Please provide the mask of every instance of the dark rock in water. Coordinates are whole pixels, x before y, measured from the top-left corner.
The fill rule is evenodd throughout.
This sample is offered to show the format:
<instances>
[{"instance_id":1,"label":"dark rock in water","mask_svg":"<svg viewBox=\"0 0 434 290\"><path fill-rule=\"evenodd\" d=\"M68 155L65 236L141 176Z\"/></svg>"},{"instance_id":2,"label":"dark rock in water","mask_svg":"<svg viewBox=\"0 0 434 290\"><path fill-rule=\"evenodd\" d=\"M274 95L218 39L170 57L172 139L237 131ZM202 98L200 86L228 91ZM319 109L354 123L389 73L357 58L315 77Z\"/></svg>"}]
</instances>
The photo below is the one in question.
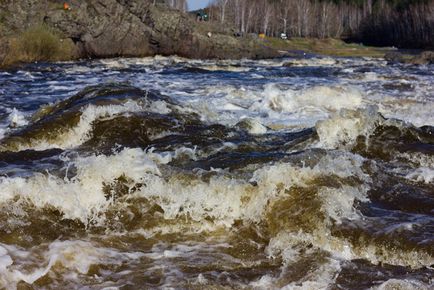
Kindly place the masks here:
<instances>
[{"instance_id":1,"label":"dark rock in water","mask_svg":"<svg viewBox=\"0 0 434 290\"><path fill-rule=\"evenodd\" d=\"M417 56L411 59L409 62L413 64L417 64L421 65L426 64L434 64L434 51L425 51L423 52Z\"/></svg>"},{"instance_id":2,"label":"dark rock in water","mask_svg":"<svg viewBox=\"0 0 434 290\"><path fill-rule=\"evenodd\" d=\"M192 58L217 58L226 59L247 57L248 58L268 58L278 56L277 52L262 45L258 40L251 38L237 38L223 28L219 24L207 25L197 22L187 14L162 6L155 6L147 1L131 0L118 1L114 0L86 1L73 0L67 1L71 10L65 10L59 1L41 0L43 1L19 0L15 1L0 1L0 8L2 15L2 29L0 26L0 38L5 35L10 37L26 29L43 23L61 32L65 38L73 40L79 57L107 57L128 56L177 55ZM7 47L0 45L0 61L7 51ZM207 35L212 32L212 38Z\"/></svg>"},{"instance_id":3,"label":"dark rock in water","mask_svg":"<svg viewBox=\"0 0 434 290\"><path fill-rule=\"evenodd\" d=\"M405 82L394 82L396 81L388 83L383 84L383 88L391 90L407 91L411 91L414 90L414 86L410 83Z\"/></svg>"},{"instance_id":4,"label":"dark rock in water","mask_svg":"<svg viewBox=\"0 0 434 290\"><path fill-rule=\"evenodd\" d=\"M407 56L407 57L403 54L399 52L389 52L385 54L384 58L390 63L403 63L419 65L434 64L434 51L424 51L418 55L411 57Z\"/></svg>"},{"instance_id":5,"label":"dark rock in water","mask_svg":"<svg viewBox=\"0 0 434 290\"><path fill-rule=\"evenodd\" d=\"M387 52L384 57L389 63L402 63L404 62L404 58L403 54L399 52L394 51L392 52Z\"/></svg>"}]
</instances>

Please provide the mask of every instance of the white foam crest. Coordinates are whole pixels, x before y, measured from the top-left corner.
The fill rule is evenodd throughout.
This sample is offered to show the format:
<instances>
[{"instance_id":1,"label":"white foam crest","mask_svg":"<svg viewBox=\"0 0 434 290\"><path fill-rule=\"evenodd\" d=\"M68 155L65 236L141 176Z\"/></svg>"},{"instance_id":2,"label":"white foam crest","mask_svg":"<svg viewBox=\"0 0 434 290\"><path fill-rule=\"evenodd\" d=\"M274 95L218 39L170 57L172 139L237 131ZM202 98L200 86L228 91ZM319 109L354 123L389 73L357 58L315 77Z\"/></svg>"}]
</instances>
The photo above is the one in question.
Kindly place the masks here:
<instances>
[{"instance_id":1,"label":"white foam crest","mask_svg":"<svg viewBox=\"0 0 434 290\"><path fill-rule=\"evenodd\" d=\"M103 212L110 205L111 201L106 199L103 189L104 184L110 184L117 178L124 175L131 180L132 185L141 182L144 176L161 174L156 164L170 162L170 158L153 153L148 153L139 149L125 149L115 155L110 156L100 155L95 155L87 157L80 157L72 161L70 165L76 167L77 171L76 176L70 179L66 178L62 179L48 174L37 174L28 178L17 177L13 178L1 177L0 182L1 193L0 202L6 202L16 197L23 198L38 207L51 206L62 212L64 217L68 219L77 219L86 224L90 222L97 222L103 219Z\"/></svg>"},{"instance_id":2,"label":"white foam crest","mask_svg":"<svg viewBox=\"0 0 434 290\"><path fill-rule=\"evenodd\" d=\"M316 130L320 140L318 145L323 148L347 148L353 146L358 136L364 136L368 139L369 135L373 133L374 130L383 120L378 113L378 108L374 106L369 106L365 109L351 110L344 109L334 114L328 119L316 122Z\"/></svg>"},{"instance_id":3,"label":"white foam crest","mask_svg":"<svg viewBox=\"0 0 434 290\"><path fill-rule=\"evenodd\" d=\"M377 286L375 286L370 289L375 290L427 290L432 289L432 285L428 285L418 281L406 279L390 279Z\"/></svg>"},{"instance_id":4,"label":"white foam crest","mask_svg":"<svg viewBox=\"0 0 434 290\"><path fill-rule=\"evenodd\" d=\"M85 73L93 71L96 71L100 69L93 69L87 66L79 65L72 65L74 66L65 69L65 71L66 73L71 74L77 73L77 74L81 73Z\"/></svg>"},{"instance_id":5,"label":"white foam crest","mask_svg":"<svg viewBox=\"0 0 434 290\"><path fill-rule=\"evenodd\" d=\"M206 243L200 243L189 244L178 244L174 246L170 246L166 244L162 243L158 243L154 245L149 253L143 255L151 259L156 260L175 258L182 258L186 260L190 258L195 257L200 252L213 252L217 249L228 248L232 247L226 243L210 244ZM232 256L231 259L235 259Z\"/></svg>"},{"instance_id":6,"label":"white foam crest","mask_svg":"<svg viewBox=\"0 0 434 290\"><path fill-rule=\"evenodd\" d=\"M385 117L389 117L407 121L418 127L424 126L426 125L430 126L434 126L434 102L430 102L425 99L421 101L416 100L411 98L406 98L386 97L382 96L382 100L379 100L379 104L381 108L381 112Z\"/></svg>"},{"instance_id":7,"label":"white foam crest","mask_svg":"<svg viewBox=\"0 0 434 290\"><path fill-rule=\"evenodd\" d=\"M0 127L0 140L4 138L5 135L8 130L5 128Z\"/></svg>"},{"instance_id":8,"label":"white foam crest","mask_svg":"<svg viewBox=\"0 0 434 290\"><path fill-rule=\"evenodd\" d=\"M198 68L209 71L220 71L239 72L246 72L251 70L251 68L246 67L236 66L228 64L223 65L215 64L208 64L206 65L202 65L198 66Z\"/></svg>"},{"instance_id":9,"label":"white foam crest","mask_svg":"<svg viewBox=\"0 0 434 290\"><path fill-rule=\"evenodd\" d=\"M6 108L7 113L9 113L6 120L0 124L0 140L4 138L6 134L10 132L11 128L15 128L24 126L28 124L28 122L26 118L26 114L20 111L15 108L11 109L10 108Z\"/></svg>"},{"instance_id":10,"label":"white foam crest","mask_svg":"<svg viewBox=\"0 0 434 290\"><path fill-rule=\"evenodd\" d=\"M377 74L378 73L372 72L365 72L363 75L364 80L369 81L374 81L383 80L385 79Z\"/></svg>"},{"instance_id":11,"label":"white foam crest","mask_svg":"<svg viewBox=\"0 0 434 290\"><path fill-rule=\"evenodd\" d=\"M16 289L18 282L23 281L29 284L33 284L37 280L46 275L51 271L62 267L80 274L87 274L91 265L117 265L139 259L145 255L139 252L120 252L114 249L101 247L97 247L90 242L77 240L71 241L57 241L53 242L49 245L48 250L42 256L44 260L39 262L33 261L33 266L31 270L21 268L22 264L20 260L24 257L25 261L30 255L35 255L31 252L27 252L25 257L14 256L13 250L11 254L5 247L0 246L0 260L1 262L1 257L9 257L6 266L0 272L0 282L8 289ZM75 275L68 274L71 277L75 277ZM46 264L46 266L40 266L40 264Z\"/></svg>"},{"instance_id":12,"label":"white foam crest","mask_svg":"<svg viewBox=\"0 0 434 290\"><path fill-rule=\"evenodd\" d=\"M408 160L419 165L421 167L425 167L434 168L434 156L424 154L419 152L414 152L410 153L404 152L406 153L398 153L397 156L399 158L403 158Z\"/></svg>"},{"instance_id":13,"label":"white foam crest","mask_svg":"<svg viewBox=\"0 0 434 290\"><path fill-rule=\"evenodd\" d=\"M21 112L15 108L11 109L13 110L10 110L8 118L10 128L11 127L19 127L24 126L28 124L28 121L26 120L26 116Z\"/></svg>"},{"instance_id":14,"label":"white foam crest","mask_svg":"<svg viewBox=\"0 0 434 290\"><path fill-rule=\"evenodd\" d=\"M341 66L337 59L334 59L329 57L325 57L323 58L312 58L296 59L292 59L286 62L286 64L290 64L292 66L302 67L309 66L317 66L321 67L323 66L327 67L332 66L336 67L337 66Z\"/></svg>"},{"instance_id":15,"label":"white foam crest","mask_svg":"<svg viewBox=\"0 0 434 290\"><path fill-rule=\"evenodd\" d=\"M186 149L174 154L146 152L139 149L125 149L113 156L97 155L78 158L70 162L77 170L76 177L64 179L47 174L37 174L28 178L16 177L12 178L0 177L0 202L5 203L18 197L38 207L50 206L59 210L65 219L77 219L86 224L103 222L105 210L114 202L105 196L104 185L112 184L117 178L124 176L130 189L137 183L145 185L135 192L131 192L132 196L140 196L158 204L164 211L164 219L176 219L181 216L187 216L196 221L202 221L208 218L214 219L215 224L230 227L236 220L241 219L253 222L260 222L264 217L265 210L270 202L286 194L287 190L295 186L300 187L310 186L310 182L316 178L331 175L341 178L355 177L365 184L369 183L369 178L361 169L364 159L357 155L342 153L338 155L331 154L322 157L314 167L292 165L288 163L278 163L257 169L250 180L238 179L217 170L214 176L205 181L196 176L192 177L176 173L168 177L161 176L158 164L167 164L179 154L194 154L193 150ZM339 223L342 218L359 218L353 207L355 200L366 201L367 184L356 188L345 186L335 189L324 188L318 196L322 201L322 210L329 219Z\"/></svg>"},{"instance_id":16,"label":"white foam crest","mask_svg":"<svg viewBox=\"0 0 434 290\"><path fill-rule=\"evenodd\" d=\"M260 121L255 118L244 118L237 124L241 127L245 129L251 134L258 135L267 133L267 127L264 126Z\"/></svg>"},{"instance_id":17,"label":"white foam crest","mask_svg":"<svg viewBox=\"0 0 434 290\"><path fill-rule=\"evenodd\" d=\"M289 90L282 90L274 84L270 84L265 86L263 94L264 100L256 106L263 106L264 102L271 110L279 112L293 112L302 109L324 110L330 112L336 111L345 108L351 109L359 107L362 103L362 93L354 87L340 87L318 86L301 91ZM254 104L252 108L256 108Z\"/></svg>"},{"instance_id":18,"label":"white foam crest","mask_svg":"<svg viewBox=\"0 0 434 290\"><path fill-rule=\"evenodd\" d=\"M175 219L181 215L187 215L197 221L210 217L215 219L215 223L230 226L238 219L243 219L258 222L263 218L263 214L269 202L279 196L285 194L286 190L294 186L308 187L309 181L320 176L326 175L330 172L337 176L344 178L351 176L356 176L362 180L366 181L367 177L360 168L363 159L354 155L344 155L340 156L326 156L314 167L305 167L295 166L288 163L281 163L265 166L255 171L251 180L247 181L240 179L236 179L219 174L212 177L207 182L196 179L188 179L184 176L175 175L168 179L164 179L154 175L145 177L144 182L147 186L141 189L137 194L154 201L162 207L166 219ZM349 205L353 203L355 199L366 200L365 191L351 196L352 192L345 189L348 193L341 193L334 197L343 199L348 198L347 202L338 202L343 206L344 210L330 206L328 210L332 219L349 218L355 216ZM330 193L324 192L323 200L325 204L333 198ZM349 212L343 212L346 208Z\"/></svg>"},{"instance_id":19,"label":"white foam crest","mask_svg":"<svg viewBox=\"0 0 434 290\"><path fill-rule=\"evenodd\" d=\"M434 183L434 168L424 167L420 167L406 175L406 178L412 180L419 182L430 183Z\"/></svg>"},{"instance_id":20,"label":"white foam crest","mask_svg":"<svg viewBox=\"0 0 434 290\"><path fill-rule=\"evenodd\" d=\"M182 146L178 148L174 151L169 151L157 153L153 153L155 149L156 148L150 148L147 152L148 156L154 160L159 164L166 164L172 161L172 160L184 157L190 158L188 159L192 160L196 160L197 158L197 147L191 148L190 148Z\"/></svg>"},{"instance_id":21,"label":"white foam crest","mask_svg":"<svg viewBox=\"0 0 434 290\"><path fill-rule=\"evenodd\" d=\"M346 261L356 259L365 259L374 264L384 263L414 268L428 267L433 264L433 259L429 254L424 251L405 251L398 249L391 249L387 246L377 245L363 241L361 245L355 245L341 237L336 237L331 234L329 227L320 226L314 231L310 233L300 231L296 232L291 232L282 230L271 239L266 249L266 253L271 257L281 256L286 264L290 264L299 259L302 255L307 245L313 245L312 251L319 250L329 252L333 258L342 261Z\"/></svg>"},{"instance_id":22,"label":"white foam crest","mask_svg":"<svg viewBox=\"0 0 434 290\"><path fill-rule=\"evenodd\" d=\"M105 68L112 69L123 69L128 67L128 64L123 60L125 59L101 59L97 61L107 67Z\"/></svg>"},{"instance_id":23,"label":"white foam crest","mask_svg":"<svg viewBox=\"0 0 434 290\"><path fill-rule=\"evenodd\" d=\"M86 106L83 110L78 124L64 134L60 134L55 140L34 140L31 145L20 145L18 149L21 150L31 149L36 150L46 150L52 148L68 149L73 148L82 144L90 138L90 133L92 129L92 125L94 121L104 118L107 119L120 114L131 112L138 112L143 110L143 107L136 102L130 100L121 105L94 106L92 105Z\"/></svg>"},{"instance_id":24,"label":"white foam crest","mask_svg":"<svg viewBox=\"0 0 434 290\"><path fill-rule=\"evenodd\" d=\"M235 125L241 118L249 118L256 119L261 123L268 127L275 128L297 128L312 127L317 120L322 120L328 118L330 114L342 109L355 109L361 107L364 102L364 96L356 87L346 86L319 86L298 90L282 87L277 84L268 84L263 89L230 86L211 86L198 91L201 95L205 94L209 96L206 101L199 99L188 100L192 107L196 109L203 119L228 125Z\"/></svg>"},{"instance_id":25,"label":"white foam crest","mask_svg":"<svg viewBox=\"0 0 434 290\"><path fill-rule=\"evenodd\" d=\"M280 284L278 279L269 275L262 276L259 280L250 283L249 286L255 289L269 289L292 290L303 290L324 289L328 289L332 283L336 280L337 276L341 269L340 262L336 260L332 259L328 259L326 263L323 264L319 267L309 272L300 280L293 282L282 287Z\"/></svg>"},{"instance_id":26,"label":"white foam crest","mask_svg":"<svg viewBox=\"0 0 434 290\"><path fill-rule=\"evenodd\" d=\"M336 260L332 259L328 259L327 263L323 264L318 268L307 274L303 279L303 281L294 282L281 288L283 290L300 290L323 289L328 289L332 283L336 280L341 269L340 262Z\"/></svg>"},{"instance_id":27,"label":"white foam crest","mask_svg":"<svg viewBox=\"0 0 434 290\"><path fill-rule=\"evenodd\" d=\"M155 237L157 235L180 234L199 234L213 232L223 230L223 228L210 221L203 220L198 222L185 224L180 223L170 224L160 224L157 226L149 229L145 229L141 228L137 230L128 232L129 235L133 234L136 235L141 236L147 239Z\"/></svg>"}]
</instances>

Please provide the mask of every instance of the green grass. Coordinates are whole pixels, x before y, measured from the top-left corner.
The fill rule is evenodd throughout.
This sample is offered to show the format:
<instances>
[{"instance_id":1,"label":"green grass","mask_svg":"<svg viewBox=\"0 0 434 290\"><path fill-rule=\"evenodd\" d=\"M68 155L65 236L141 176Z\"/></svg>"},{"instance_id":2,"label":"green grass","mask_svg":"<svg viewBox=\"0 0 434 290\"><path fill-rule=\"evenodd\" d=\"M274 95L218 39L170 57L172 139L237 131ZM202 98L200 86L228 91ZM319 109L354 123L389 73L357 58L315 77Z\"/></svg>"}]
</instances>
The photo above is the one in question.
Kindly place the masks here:
<instances>
[{"instance_id":1,"label":"green grass","mask_svg":"<svg viewBox=\"0 0 434 290\"><path fill-rule=\"evenodd\" d=\"M300 50L313 53L335 56L359 56L382 57L389 50L386 48L381 48L365 46L353 43L346 43L342 40L327 38L329 39L303 38L292 38L288 40L284 40L277 38L268 37L264 40L264 44L278 50L286 51L289 50Z\"/></svg>"},{"instance_id":2,"label":"green grass","mask_svg":"<svg viewBox=\"0 0 434 290\"><path fill-rule=\"evenodd\" d=\"M3 65L8 65L25 62L44 61L55 61L72 59L74 55L74 47L72 41L68 39L62 39L61 34L60 33L45 25L40 25L29 29L15 36L10 38L9 45L9 49Z\"/></svg>"}]
</instances>

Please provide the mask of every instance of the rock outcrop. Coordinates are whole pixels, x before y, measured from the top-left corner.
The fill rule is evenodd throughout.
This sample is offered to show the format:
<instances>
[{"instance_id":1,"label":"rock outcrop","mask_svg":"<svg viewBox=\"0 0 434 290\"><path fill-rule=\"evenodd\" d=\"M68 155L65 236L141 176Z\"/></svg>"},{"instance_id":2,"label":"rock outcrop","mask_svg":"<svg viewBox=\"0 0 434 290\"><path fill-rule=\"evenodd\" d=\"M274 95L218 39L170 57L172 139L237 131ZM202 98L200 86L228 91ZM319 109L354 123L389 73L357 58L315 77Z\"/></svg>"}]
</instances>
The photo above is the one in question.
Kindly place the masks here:
<instances>
[{"instance_id":1,"label":"rock outcrop","mask_svg":"<svg viewBox=\"0 0 434 290\"><path fill-rule=\"evenodd\" d=\"M279 56L277 52L265 46L257 39L248 37L236 38L228 31L216 24L201 22L196 22L195 18L185 13L165 7L151 5L151 1L139 0L92 0L88 1L74 0L67 1L71 10L64 10L63 1L47 0L1 0L0 5L0 39L10 37L32 26L45 24L61 32L64 37L72 40L75 45L77 56L82 57L151 56L156 54L167 55L176 55L192 58L267 58ZM7 48L7 41L3 41L3 45L0 45L0 58L5 55ZM212 36L207 36L210 31Z\"/></svg>"},{"instance_id":2,"label":"rock outcrop","mask_svg":"<svg viewBox=\"0 0 434 290\"><path fill-rule=\"evenodd\" d=\"M423 52L417 56L411 59L411 63L414 64L434 64L434 51L425 51Z\"/></svg>"},{"instance_id":3,"label":"rock outcrop","mask_svg":"<svg viewBox=\"0 0 434 290\"><path fill-rule=\"evenodd\" d=\"M417 55L413 56L406 55L399 52L395 51L393 52L386 53L384 58L389 62L387 63L404 63L408 64L421 65L434 64L434 51L424 51Z\"/></svg>"}]
</instances>

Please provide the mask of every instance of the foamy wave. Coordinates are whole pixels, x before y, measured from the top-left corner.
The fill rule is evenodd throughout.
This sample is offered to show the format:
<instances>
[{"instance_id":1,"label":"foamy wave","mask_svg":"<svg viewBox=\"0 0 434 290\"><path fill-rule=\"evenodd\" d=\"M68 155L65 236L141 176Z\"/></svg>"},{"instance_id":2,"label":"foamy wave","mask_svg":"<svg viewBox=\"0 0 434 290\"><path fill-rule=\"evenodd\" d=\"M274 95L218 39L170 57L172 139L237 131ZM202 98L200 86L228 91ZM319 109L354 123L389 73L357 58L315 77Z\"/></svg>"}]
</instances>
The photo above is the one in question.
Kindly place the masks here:
<instances>
[{"instance_id":1,"label":"foamy wave","mask_svg":"<svg viewBox=\"0 0 434 290\"><path fill-rule=\"evenodd\" d=\"M311 245L310 252L320 251L324 251L330 254L331 256L340 261L346 261L356 259L364 259L369 261L374 264L384 263L414 268L429 267L433 262L433 257L425 251L421 250L404 250L397 248L390 248L387 246L375 244L375 242L363 241L362 245L356 245L341 237L336 237L331 234L330 229L319 224L315 230L310 233L301 231L295 232L282 230L271 239L267 247L266 252L270 257L276 257L281 256L287 265L296 262L305 254L307 245Z\"/></svg>"},{"instance_id":2,"label":"foamy wave","mask_svg":"<svg viewBox=\"0 0 434 290\"><path fill-rule=\"evenodd\" d=\"M193 178L176 173L169 177L161 178L158 164L166 164L181 154L186 154L190 158L194 158L194 151L185 148L172 154L156 154L151 151L146 152L139 149L126 149L112 156L96 155L88 157L80 157L70 162L69 166L76 168L77 174L72 179L56 177L48 174L37 174L28 178L17 177L13 178L1 177L0 182L2 190L1 202L6 202L16 197L22 198L39 207L52 206L60 210L67 219L78 219L86 223L99 221L112 201L105 196L104 185L110 184L123 175L130 189L137 183L146 185L133 194L144 197L156 203L164 210L165 219L175 219L181 215L187 215L194 220L215 219L216 224L232 225L235 220L240 218L257 222L262 219L265 208L270 201L284 194L289 189L297 186L306 187L311 181L332 171L334 175L343 178L354 176L364 180L369 178L359 169L364 160L355 155L325 156L313 167L295 166L288 163L279 163L256 170L250 180L237 179L218 172L206 182L197 177ZM329 218L337 221L344 217L356 217L351 206L355 199L366 200L363 192L357 193L347 189L331 191L325 188L319 197L324 203L324 210Z\"/></svg>"},{"instance_id":3,"label":"foamy wave","mask_svg":"<svg viewBox=\"0 0 434 290\"><path fill-rule=\"evenodd\" d=\"M434 156L425 154L418 152L414 152L410 153L398 153L396 157L398 158L402 158L416 164L420 167L423 167L434 168Z\"/></svg>"},{"instance_id":4,"label":"foamy wave","mask_svg":"<svg viewBox=\"0 0 434 290\"><path fill-rule=\"evenodd\" d=\"M231 226L236 219L241 219L259 222L262 218L268 204L280 196L285 195L287 190L293 187L305 187L316 178L326 175L331 169L334 175L344 178L355 175L364 180L368 178L360 169L363 160L358 157L346 156L336 157L326 156L313 167L300 167L285 163L279 163L256 170L250 180L237 179L218 174L212 177L206 182L196 179L191 179L182 175L175 175L165 179L152 176L146 176L144 181L147 186L136 193L138 195L154 201L164 210L165 219L175 219L181 215L186 215L195 220L214 219L216 224ZM347 190L338 190L334 193L325 189L319 197L324 203L324 210L329 218L339 221L342 217L357 218L357 214L353 212L352 205L355 199L366 200L364 191L358 193ZM334 197L339 205L329 205Z\"/></svg>"},{"instance_id":5,"label":"foamy wave","mask_svg":"<svg viewBox=\"0 0 434 290\"><path fill-rule=\"evenodd\" d=\"M426 290L431 289L432 285L428 285L418 281L402 279L390 279L378 286L375 286L370 289L375 290Z\"/></svg>"},{"instance_id":6,"label":"foamy wave","mask_svg":"<svg viewBox=\"0 0 434 290\"><path fill-rule=\"evenodd\" d=\"M28 121L26 120L26 116L15 108L13 108L10 112L9 117L8 115L9 126L12 127L19 127L24 126L28 124Z\"/></svg>"},{"instance_id":7,"label":"foamy wave","mask_svg":"<svg viewBox=\"0 0 434 290\"><path fill-rule=\"evenodd\" d=\"M214 86L199 90L198 93L210 96L206 101L202 100L193 103L196 110L203 119L228 125L233 125L237 123L239 119L246 118L255 118L268 127L292 128L293 127L300 128L313 127L316 121L328 118L331 114L343 109L356 109L364 105L364 96L362 92L355 87L347 86L319 86L298 90L288 88L284 88L276 84L268 84L261 90L243 87L225 86Z\"/></svg>"},{"instance_id":8,"label":"foamy wave","mask_svg":"<svg viewBox=\"0 0 434 290\"><path fill-rule=\"evenodd\" d=\"M356 108L360 106L363 98L361 92L355 88L351 87L337 87L319 86L304 90L305 91L283 90L279 89L276 85L271 84L266 86L263 93L264 99L261 104L253 105L253 108L260 108L256 106L262 106L264 102L271 110L279 112L294 112L303 109L307 110L318 109L328 111L336 111L345 108Z\"/></svg>"},{"instance_id":9,"label":"foamy wave","mask_svg":"<svg viewBox=\"0 0 434 290\"><path fill-rule=\"evenodd\" d=\"M429 183L433 183L434 181L434 169L432 168L425 167L421 167L406 175L406 178L412 180L419 182Z\"/></svg>"},{"instance_id":10,"label":"foamy wave","mask_svg":"<svg viewBox=\"0 0 434 290\"><path fill-rule=\"evenodd\" d=\"M316 269L314 269L308 273L301 279L283 286L281 286L282 282L270 275L266 275L262 277L257 281L251 283L248 285L254 289L270 289L293 290L303 290L324 289L328 289L333 283L336 279L341 269L339 261L332 259L328 259L328 261Z\"/></svg>"},{"instance_id":11,"label":"foamy wave","mask_svg":"<svg viewBox=\"0 0 434 290\"><path fill-rule=\"evenodd\" d=\"M226 65L211 64L207 65L204 65L198 66L198 68L209 71L221 71L240 72L246 72L251 70L250 68L238 66L228 65L230 64Z\"/></svg>"},{"instance_id":12,"label":"foamy wave","mask_svg":"<svg viewBox=\"0 0 434 290\"><path fill-rule=\"evenodd\" d=\"M430 126L434 126L434 102L420 101L416 99L389 97L386 96L382 98L380 105L381 111L385 116L407 121L418 127L424 126L426 125ZM427 92L422 93L427 95Z\"/></svg>"},{"instance_id":13,"label":"foamy wave","mask_svg":"<svg viewBox=\"0 0 434 290\"><path fill-rule=\"evenodd\" d=\"M78 124L64 133L60 133L54 140L36 139L29 140L29 144L18 144L18 150L25 150L29 149L38 150L45 150L53 148L68 149L73 148L82 144L88 140L91 136L92 125L94 121L101 119L108 119L114 116L125 113L130 113L143 111L144 108L135 101L128 101L124 104L120 105L97 106L89 105L83 109ZM156 105L155 110L164 110L168 108L157 106Z\"/></svg>"},{"instance_id":14,"label":"foamy wave","mask_svg":"<svg viewBox=\"0 0 434 290\"><path fill-rule=\"evenodd\" d=\"M28 123L26 116L26 115L15 108L11 109L6 109L6 110L9 114L7 117L6 121L1 123L0 126L0 140L4 138L11 130L11 129L19 127L26 126Z\"/></svg>"},{"instance_id":15,"label":"foamy wave","mask_svg":"<svg viewBox=\"0 0 434 290\"><path fill-rule=\"evenodd\" d=\"M47 174L36 174L32 177L28 178L17 177L13 178L1 177L0 182L2 193L0 201L4 203L16 197L26 200L39 207L51 206L60 210L66 219L77 219L86 224L90 222L97 222L102 219L102 215L111 202L105 195L104 184L110 184L123 175L130 179L131 186L141 181L145 175L159 175L160 173L156 163L166 163L171 160L152 153L147 153L139 149L126 149L113 156L96 155L88 157L79 157L68 165L76 168L77 172L76 176L70 179L62 178Z\"/></svg>"},{"instance_id":16,"label":"foamy wave","mask_svg":"<svg viewBox=\"0 0 434 290\"><path fill-rule=\"evenodd\" d=\"M316 129L320 140L318 145L323 148L347 148L353 146L358 136L364 136L368 139L369 135L372 134L375 129L384 120L378 113L378 108L370 106L366 109L350 110L342 110L335 114L331 118L318 122L316 125Z\"/></svg>"},{"instance_id":17,"label":"foamy wave","mask_svg":"<svg viewBox=\"0 0 434 290\"><path fill-rule=\"evenodd\" d=\"M285 64L289 64L292 66L297 66L301 67L310 66L323 66L327 67L332 66L337 67L335 66L340 66L339 60L328 57L322 57L324 58L320 58L300 59L293 59L289 61L286 61Z\"/></svg>"},{"instance_id":18,"label":"foamy wave","mask_svg":"<svg viewBox=\"0 0 434 290\"><path fill-rule=\"evenodd\" d=\"M9 245L0 244L0 286L10 289L17 289L18 282L23 281L30 284L43 277L53 270L62 271L63 268L73 272L63 278L65 279L78 280L73 282L80 283L75 274L87 274L91 265L115 265L119 266L126 262L131 263L132 260L138 259L144 255L143 253L135 252L128 253L109 248L97 247L89 242L77 240L78 241L56 241L50 244L47 251L40 253L28 252ZM31 268L22 266L26 264L22 260L28 259L30 255L37 256L33 258L34 262Z\"/></svg>"}]
</instances>

